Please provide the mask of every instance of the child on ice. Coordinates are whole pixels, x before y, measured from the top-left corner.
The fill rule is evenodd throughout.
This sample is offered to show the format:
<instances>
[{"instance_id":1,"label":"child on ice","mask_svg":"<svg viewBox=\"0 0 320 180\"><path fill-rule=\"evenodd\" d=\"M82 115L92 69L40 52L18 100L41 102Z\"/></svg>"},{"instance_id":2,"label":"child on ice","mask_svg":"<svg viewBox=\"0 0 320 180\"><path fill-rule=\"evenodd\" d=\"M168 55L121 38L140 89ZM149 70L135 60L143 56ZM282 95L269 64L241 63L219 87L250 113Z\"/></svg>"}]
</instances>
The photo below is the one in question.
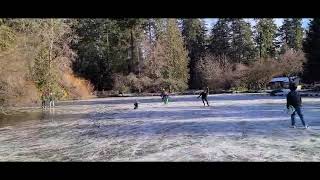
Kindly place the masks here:
<instances>
[{"instance_id":1,"label":"child on ice","mask_svg":"<svg viewBox=\"0 0 320 180\"><path fill-rule=\"evenodd\" d=\"M162 100L164 103L164 104L168 104L169 99L169 95L168 92L165 91L165 89L163 89L161 94Z\"/></svg>"},{"instance_id":2,"label":"child on ice","mask_svg":"<svg viewBox=\"0 0 320 180\"><path fill-rule=\"evenodd\" d=\"M134 109L138 109L138 101L135 101L134 105Z\"/></svg>"}]
</instances>

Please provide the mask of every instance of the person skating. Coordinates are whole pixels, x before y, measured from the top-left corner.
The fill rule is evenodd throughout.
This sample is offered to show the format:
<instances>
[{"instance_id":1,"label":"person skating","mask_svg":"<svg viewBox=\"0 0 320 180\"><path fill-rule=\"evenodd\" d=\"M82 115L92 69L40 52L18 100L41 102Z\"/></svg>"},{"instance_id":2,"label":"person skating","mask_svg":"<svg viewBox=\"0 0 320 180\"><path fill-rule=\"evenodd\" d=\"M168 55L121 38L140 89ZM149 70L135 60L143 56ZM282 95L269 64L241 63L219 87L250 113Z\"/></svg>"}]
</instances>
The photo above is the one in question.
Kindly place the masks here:
<instances>
[{"instance_id":1,"label":"person skating","mask_svg":"<svg viewBox=\"0 0 320 180\"><path fill-rule=\"evenodd\" d=\"M196 98L200 98L200 96L205 107L205 103L206 101L208 107L209 105L207 98L207 97L209 93L209 88L207 87L205 91L201 92L199 96Z\"/></svg>"},{"instance_id":2,"label":"person skating","mask_svg":"<svg viewBox=\"0 0 320 180\"><path fill-rule=\"evenodd\" d=\"M166 89L162 89L161 97L163 102L165 103L163 104L168 104L169 99L169 95L167 91L164 90Z\"/></svg>"},{"instance_id":3,"label":"person skating","mask_svg":"<svg viewBox=\"0 0 320 180\"><path fill-rule=\"evenodd\" d=\"M302 123L305 128L306 128L310 127L305 123L303 115L301 110L302 102L300 94L296 91L297 87L294 83L291 83L289 87L290 88L290 92L287 95L287 109L289 109L291 105L294 109L293 113L291 115L291 124L293 128L296 128L295 123L295 118L296 112L300 118L300 119Z\"/></svg>"},{"instance_id":4,"label":"person skating","mask_svg":"<svg viewBox=\"0 0 320 180\"><path fill-rule=\"evenodd\" d=\"M138 101L135 101L134 105L134 109L138 109Z\"/></svg>"}]
</instances>

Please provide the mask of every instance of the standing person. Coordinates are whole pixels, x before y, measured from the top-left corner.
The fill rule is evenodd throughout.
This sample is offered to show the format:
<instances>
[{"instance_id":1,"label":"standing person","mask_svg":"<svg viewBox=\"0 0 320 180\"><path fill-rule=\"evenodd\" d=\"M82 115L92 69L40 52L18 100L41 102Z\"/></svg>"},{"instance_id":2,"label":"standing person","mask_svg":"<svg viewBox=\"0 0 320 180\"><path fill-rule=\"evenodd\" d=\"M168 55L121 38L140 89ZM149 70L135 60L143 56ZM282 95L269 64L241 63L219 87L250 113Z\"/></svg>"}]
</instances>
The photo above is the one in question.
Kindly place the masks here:
<instances>
[{"instance_id":1,"label":"standing person","mask_svg":"<svg viewBox=\"0 0 320 180\"><path fill-rule=\"evenodd\" d=\"M164 89L161 89L161 94L160 94L162 101L164 101L164 97L165 91Z\"/></svg>"},{"instance_id":2,"label":"standing person","mask_svg":"<svg viewBox=\"0 0 320 180\"><path fill-rule=\"evenodd\" d=\"M205 101L207 104L208 107L209 105L207 98L207 97L209 93L209 88L207 87L205 91L201 92L199 96L197 98L201 97L202 101L205 107Z\"/></svg>"},{"instance_id":3,"label":"standing person","mask_svg":"<svg viewBox=\"0 0 320 180\"><path fill-rule=\"evenodd\" d=\"M53 107L55 107L54 98L54 96L52 92L51 92L49 96L49 104L50 108Z\"/></svg>"},{"instance_id":4,"label":"standing person","mask_svg":"<svg viewBox=\"0 0 320 180\"><path fill-rule=\"evenodd\" d=\"M296 128L295 123L295 118L296 112L300 118L301 121L304 127L307 129L309 126L305 123L303 115L301 110L302 102L300 94L296 91L297 87L294 83L292 83L289 85L290 91L287 95L287 109L289 109L291 105L294 109L293 113L291 115L291 124L293 128Z\"/></svg>"},{"instance_id":5,"label":"standing person","mask_svg":"<svg viewBox=\"0 0 320 180\"><path fill-rule=\"evenodd\" d=\"M43 105L41 105L44 110L46 107L46 94L47 93L43 92L41 94L41 104Z\"/></svg>"},{"instance_id":6,"label":"standing person","mask_svg":"<svg viewBox=\"0 0 320 180\"><path fill-rule=\"evenodd\" d=\"M166 91L164 90L166 89L162 89L162 94L161 92L162 102L163 100L164 104L168 104L169 96L168 92Z\"/></svg>"}]
</instances>

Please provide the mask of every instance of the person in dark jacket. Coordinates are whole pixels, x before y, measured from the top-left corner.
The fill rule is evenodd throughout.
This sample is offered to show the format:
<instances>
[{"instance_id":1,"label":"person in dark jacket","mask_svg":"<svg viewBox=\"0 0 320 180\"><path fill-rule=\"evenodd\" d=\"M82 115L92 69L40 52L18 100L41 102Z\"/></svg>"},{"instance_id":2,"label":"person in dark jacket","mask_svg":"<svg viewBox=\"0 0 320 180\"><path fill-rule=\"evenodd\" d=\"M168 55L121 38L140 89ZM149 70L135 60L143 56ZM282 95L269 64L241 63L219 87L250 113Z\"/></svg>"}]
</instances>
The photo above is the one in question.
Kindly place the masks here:
<instances>
[{"instance_id":1,"label":"person in dark jacket","mask_svg":"<svg viewBox=\"0 0 320 180\"><path fill-rule=\"evenodd\" d=\"M135 101L134 105L134 109L138 109L138 101Z\"/></svg>"},{"instance_id":2,"label":"person in dark jacket","mask_svg":"<svg viewBox=\"0 0 320 180\"><path fill-rule=\"evenodd\" d=\"M209 88L207 87L205 91L201 92L199 96L197 98L201 97L202 101L205 107L205 101L207 104L208 107L209 105L207 98L207 97L209 93Z\"/></svg>"},{"instance_id":3,"label":"person in dark jacket","mask_svg":"<svg viewBox=\"0 0 320 180\"><path fill-rule=\"evenodd\" d=\"M288 110L291 105L294 109L293 113L291 115L291 119L292 127L295 128L296 128L295 123L295 118L296 112L300 118L300 119L302 123L305 128L308 128L308 125L305 123L303 115L301 110L302 102L300 94L296 91L297 87L294 83L291 83L289 88L290 88L291 91L287 94L287 108Z\"/></svg>"},{"instance_id":4,"label":"person in dark jacket","mask_svg":"<svg viewBox=\"0 0 320 180\"><path fill-rule=\"evenodd\" d=\"M46 107L46 94L44 91L41 95L42 108L45 109Z\"/></svg>"}]
</instances>

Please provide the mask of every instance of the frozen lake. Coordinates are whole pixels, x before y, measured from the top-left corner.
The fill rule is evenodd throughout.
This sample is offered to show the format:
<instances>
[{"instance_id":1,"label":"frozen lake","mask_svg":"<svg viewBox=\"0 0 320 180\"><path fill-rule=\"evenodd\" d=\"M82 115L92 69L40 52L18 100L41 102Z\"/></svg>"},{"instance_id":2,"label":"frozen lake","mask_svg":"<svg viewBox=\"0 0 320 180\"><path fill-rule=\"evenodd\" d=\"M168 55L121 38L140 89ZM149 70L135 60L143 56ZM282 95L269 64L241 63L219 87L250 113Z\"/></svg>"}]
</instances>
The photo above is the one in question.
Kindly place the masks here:
<instances>
[{"instance_id":1,"label":"frozen lake","mask_svg":"<svg viewBox=\"0 0 320 180\"><path fill-rule=\"evenodd\" d=\"M138 97L93 99L89 100L62 102L53 110L43 111L39 109L10 119L0 119L0 161L320 161L320 98L303 98L303 110L305 117L311 128L307 130L290 128L290 117L284 112L285 104L285 97L273 97L256 94L222 94L209 96L210 107L203 107L201 100L196 95L180 96L171 97L173 101L166 105L160 102L160 97ZM133 110L133 104L136 99L140 102L139 109ZM297 116L297 126L302 126L299 118Z\"/></svg>"}]
</instances>

